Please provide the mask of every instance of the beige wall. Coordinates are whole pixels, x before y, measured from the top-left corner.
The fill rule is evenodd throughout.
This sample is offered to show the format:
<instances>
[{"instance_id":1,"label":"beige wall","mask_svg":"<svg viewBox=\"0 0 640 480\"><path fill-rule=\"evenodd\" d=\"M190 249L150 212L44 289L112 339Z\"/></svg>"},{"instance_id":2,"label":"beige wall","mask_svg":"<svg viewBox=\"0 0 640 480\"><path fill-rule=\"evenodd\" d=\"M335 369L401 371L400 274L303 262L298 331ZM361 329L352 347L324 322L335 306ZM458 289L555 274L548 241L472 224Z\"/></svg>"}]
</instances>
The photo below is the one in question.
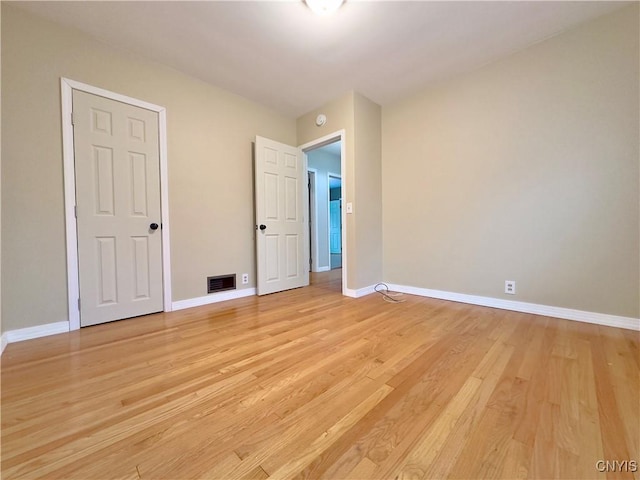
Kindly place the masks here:
<instances>
[{"instance_id":1,"label":"beige wall","mask_svg":"<svg viewBox=\"0 0 640 480\"><path fill-rule=\"evenodd\" d=\"M206 295L206 276L227 273L249 273L252 287L255 279L252 161L252 141L256 134L289 144L296 144L296 122L259 105L137 56L111 48L79 32L42 20L6 3L2 3L2 247L3 329L8 330L67 320L66 265L63 205L63 180L60 111L60 77L65 77L166 107L168 124L169 204L170 212L173 301Z\"/></svg>"},{"instance_id":2,"label":"beige wall","mask_svg":"<svg viewBox=\"0 0 640 480\"><path fill-rule=\"evenodd\" d=\"M356 282L359 288L370 286L383 281L382 268L382 183L381 134L381 107L362 95L355 94L354 98L355 122L355 166L354 170L355 192L354 214L356 218L356 263L358 267L356 274Z\"/></svg>"},{"instance_id":3,"label":"beige wall","mask_svg":"<svg viewBox=\"0 0 640 480\"><path fill-rule=\"evenodd\" d=\"M355 157L354 126L354 92L350 92L302 116L297 119L297 144L302 145L318 139L341 130L345 131L344 145L345 157L345 169L342 173L343 185L343 204L354 201L354 192L353 181ZM346 245L343 245L343 263L346 256L347 278L347 288L356 290L356 279L355 274L356 270L355 255L348 254L355 249L355 224L353 215L346 215ZM326 114L327 122L321 127L316 126L315 121L317 114Z\"/></svg>"},{"instance_id":4,"label":"beige wall","mask_svg":"<svg viewBox=\"0 0 640 480\"><path fill-rule=\"evenodd\" d=\"M347 215L348 289L359 289L383 280L394 283L634 317L640 316L638 89L638 5L634 5L584 25L489 66L382 109L353 91L293 121L244 99L134 55L108 47L76 31L53 24L2 3L2 161L1 210L2 292L2 331L67 320L59 77L63 76L167 107L173 301L206 295L206 275L248 272L255 279L251 143L256 134L298 146L344 128L346 135L344 201L353 203L355 214ZM505 280L517 280L517 296L502 294ZM327 125L315 127L315 116L327 114Z\"/></svg>"},{"instance_id":5,"label":"beige wall","mask_svg":"<svg viewBox=\"0 0 640 480\"><path fill-rule=\"evenodd\" d=\"M343 177L343 204L353 203L353 214L346 214L346 248L343 244L343 257L346 253L347 277L347 287L352 290L368 287L382 280L381 177L381 111L378 105L356 92L351 92L297 119L298 144L302 145L342 129L345 129L345 169L342 173ZM327 116L327 123L321 127L315 126L315 119L320 112Z\"/></svg>"},{"instance_id":6,"label":"beige wall","mask_svg":"<svg viewBox=\"0 0 640 480\"><path fill-rule=\"evenodd\" d=\"M640 317L639 164L639 20L637 4L595 20L475 72L427 90L411 98L383 109L383 198L384 278L392 283L633 317ZM517 281L517 296L504 295L504 280Z\"/></svg>"}]
</instances>

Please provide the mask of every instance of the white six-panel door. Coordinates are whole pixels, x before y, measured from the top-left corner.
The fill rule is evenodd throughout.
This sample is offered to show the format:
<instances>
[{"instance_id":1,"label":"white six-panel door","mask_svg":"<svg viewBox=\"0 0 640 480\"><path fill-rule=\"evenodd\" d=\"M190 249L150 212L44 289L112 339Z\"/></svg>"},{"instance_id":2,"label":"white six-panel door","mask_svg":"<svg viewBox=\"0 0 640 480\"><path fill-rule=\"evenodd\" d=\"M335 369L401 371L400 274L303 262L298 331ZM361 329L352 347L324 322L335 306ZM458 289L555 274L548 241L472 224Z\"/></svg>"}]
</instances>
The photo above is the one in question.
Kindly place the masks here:
<instances>
[{"instance_id":1,"label":"white six-panel door","mask_svg":"<svg viewBox=\"0 0 640 480\"><path fill-rule=\"evenodd\" d=\"M261 137L256 137L255 199L256 207L257 294L261 295L309 285L308 225L306 221L307 190L306 186L307 178L302 152L297 148Z\"/></svg>"},{"instance_id":2,"label":"white six-panel door","mask_svg":"<svg viewBox=\"0 0 640 480\"><path fill-rule=\"evenodd\" d=\"M158 116L155 112L88 93L73 90L73 124L75 159L80 306L80 324L85 326L162 311L163 307L162 274L162 256L158 124Z\"/></svg>"}]
</instances>

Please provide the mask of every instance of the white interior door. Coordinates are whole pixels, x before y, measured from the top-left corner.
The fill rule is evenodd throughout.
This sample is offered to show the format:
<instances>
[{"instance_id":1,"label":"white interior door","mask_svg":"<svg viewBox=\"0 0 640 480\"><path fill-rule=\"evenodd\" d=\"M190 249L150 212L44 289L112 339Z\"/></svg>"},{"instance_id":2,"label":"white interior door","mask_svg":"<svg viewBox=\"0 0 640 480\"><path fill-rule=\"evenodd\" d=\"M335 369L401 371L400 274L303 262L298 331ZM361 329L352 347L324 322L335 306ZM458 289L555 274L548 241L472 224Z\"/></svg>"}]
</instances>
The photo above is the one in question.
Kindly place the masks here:
<instances>
[{"instance_id":1,"label":"white interior door","mask_svg":"<svg viewBox=\"0 0 640 480\"><path fill-rule=\"evenodd\" d=\"M255 147L256 157L255 181L256 222L257 282L257 294L262 295L308 285L309 277L308 226L306 220L306 206L308 202L307 175L302 152L298 148L279 143L262 137L256 137Z\"/></svg>"},{"instance_id":2,"label":"white interior door","mask_svg":"<svg viewBox=\"0 0 640 480\"><path fill-rule=\"evenodd\" d=\"M84 92L73 90L73 121L75 162L80 303L80 325L85 326L157 312L163 310L160 188L158 113Z\"/></svg>"}]
</instances>

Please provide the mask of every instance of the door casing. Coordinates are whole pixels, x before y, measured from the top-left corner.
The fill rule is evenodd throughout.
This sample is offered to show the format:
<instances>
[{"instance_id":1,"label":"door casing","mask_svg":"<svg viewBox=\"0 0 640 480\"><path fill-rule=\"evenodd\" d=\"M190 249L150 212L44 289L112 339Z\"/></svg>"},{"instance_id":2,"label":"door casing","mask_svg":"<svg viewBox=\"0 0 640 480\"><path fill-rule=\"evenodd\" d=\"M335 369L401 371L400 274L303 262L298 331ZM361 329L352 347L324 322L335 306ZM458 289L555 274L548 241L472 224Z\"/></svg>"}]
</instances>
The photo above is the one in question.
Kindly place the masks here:
<instances>
[{"instance_id":1,"label":"door casing","mask_svg":"<svg viewBox=\"0 0 640 480\"><path fill-rule=\"evenodd\" d=\"M317 224L317 204L316 195L317 169L307 167L310 186L309 191L309 206L310 210L308 215L310 226L310 255L312 260L311 265L311 272L319 272L319 252L317 242L318 229Z\"/></svg>"},{"instance_id":2,"label":"door casing","mask_svg":"<svg viewBox=\"0 0 640 480\"><path fill-rule=\"evenodd\" d=\"M78 90L110 99L150 110L158 113L160 176L160 182L162 230L163 306L165 312L171 311L170 228L168 209L167 129L166 124L166 109L160 106L69 79L62 77L61 82L61 99L63 146L63 162L66 238L69 330L78 330L80 326L80 312L78 306L78 301L80 297L77 238L77 225L75 213L76 201L75 166L73 128L72 124L73 90Z\"/></svg>"}]
</instances>

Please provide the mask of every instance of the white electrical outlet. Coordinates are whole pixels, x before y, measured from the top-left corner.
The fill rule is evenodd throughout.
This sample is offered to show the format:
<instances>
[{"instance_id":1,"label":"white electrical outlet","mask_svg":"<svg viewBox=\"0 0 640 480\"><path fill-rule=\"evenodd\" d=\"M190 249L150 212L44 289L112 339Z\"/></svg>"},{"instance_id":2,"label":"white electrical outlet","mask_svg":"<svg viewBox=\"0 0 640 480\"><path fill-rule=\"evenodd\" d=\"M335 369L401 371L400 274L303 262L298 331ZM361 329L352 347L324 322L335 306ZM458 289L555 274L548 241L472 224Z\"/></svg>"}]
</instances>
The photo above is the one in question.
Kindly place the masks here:
<instances>
[{"instance_id":1,"label":"white electrical outlet","mask_svg":"<svg viewBox=\"0 0 640 480\"><path fill-rule=\"evenodd\" d=\"M249 282L249 275L248 273L244 273L243 275L242 273L242 284L248 284Z\"/></svg>"},{"instance_id":2,"label":"white electrical outlet","mask_svg":"<svg viewBox=\"0 0 640 480\"><path fill-rule=\"evenodd\" d=\"M515 295L516 291L516 282L507 280L506 282L505 280L505 293Z\"/></svg>"}]
</instances>

